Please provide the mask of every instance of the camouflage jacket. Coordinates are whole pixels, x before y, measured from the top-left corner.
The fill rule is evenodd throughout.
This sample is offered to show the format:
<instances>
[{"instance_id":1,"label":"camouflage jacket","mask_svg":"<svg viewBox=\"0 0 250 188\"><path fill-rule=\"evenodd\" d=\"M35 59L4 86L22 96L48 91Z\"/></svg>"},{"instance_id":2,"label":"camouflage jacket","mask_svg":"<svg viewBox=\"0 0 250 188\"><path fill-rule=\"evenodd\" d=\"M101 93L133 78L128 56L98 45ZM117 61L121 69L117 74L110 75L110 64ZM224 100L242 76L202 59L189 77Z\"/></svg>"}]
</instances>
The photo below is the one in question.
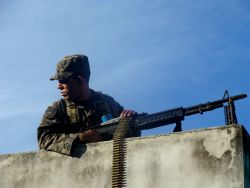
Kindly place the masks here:
<instances>
[{"instance_id":1,"label":"camouflage jacket","mask_svg":"<svg viewBox=\"0 0 250 188\"><path fill-rule=\"evenodd\" d=\"M89 126L94 125L101 123L101 117L107 114L111 114L113 118L118 117L124 108L111 97L100 92L96 92L91 90L92 94L89 100L82 104L76 104L72 102L62 99L55 101L52 105L48 107L43 116L39 127L37 132L38 134L38 140L39 148L65 154L70 155L72 148L74 144L78 139L79 132L85 128ZM105 140L111 140L113 135L110 137L105 138ZM76 127L75 128L74 124L81 125Z\"/></svg>"}]
</instances>

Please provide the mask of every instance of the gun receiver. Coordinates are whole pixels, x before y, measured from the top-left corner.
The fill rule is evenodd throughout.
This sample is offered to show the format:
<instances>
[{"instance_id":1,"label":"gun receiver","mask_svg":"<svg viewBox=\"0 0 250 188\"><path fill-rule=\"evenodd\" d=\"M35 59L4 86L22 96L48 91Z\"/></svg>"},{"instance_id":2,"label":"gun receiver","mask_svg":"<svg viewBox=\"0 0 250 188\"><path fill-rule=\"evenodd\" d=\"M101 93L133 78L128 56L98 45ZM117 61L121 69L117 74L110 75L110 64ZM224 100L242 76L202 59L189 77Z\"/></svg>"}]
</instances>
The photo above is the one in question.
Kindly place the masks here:
<instances>
[{"instance_id":1,"label":"gun receiver","mask_svg":"<svg viewBox=\"0 0 250 188\"><path fill-rule=\"evenodd\" d=\"M224 107L225 115L225 122L227 125L232 124L237 124L237 120L235 110L234 101L246 98L248 94L242 94L230 97L229 96L227 90L224 95L223 99L205 103L196 105L189 107L185 108L181 107L160 112L156 113L150 114L143 113L138 115L134 120L133 128L139 130L145 130L154 128L175 123L176 125L173 132L177 132L182 130L181 126L181 122L184 120L185 116L188 116L196 114L201 114L204 112L210 111L219 108ZM90 128L103 134L114 133L119 123L120 118L115 118ZM223 103L227 103L226 107Z\"/></svg>"}]
</instances>

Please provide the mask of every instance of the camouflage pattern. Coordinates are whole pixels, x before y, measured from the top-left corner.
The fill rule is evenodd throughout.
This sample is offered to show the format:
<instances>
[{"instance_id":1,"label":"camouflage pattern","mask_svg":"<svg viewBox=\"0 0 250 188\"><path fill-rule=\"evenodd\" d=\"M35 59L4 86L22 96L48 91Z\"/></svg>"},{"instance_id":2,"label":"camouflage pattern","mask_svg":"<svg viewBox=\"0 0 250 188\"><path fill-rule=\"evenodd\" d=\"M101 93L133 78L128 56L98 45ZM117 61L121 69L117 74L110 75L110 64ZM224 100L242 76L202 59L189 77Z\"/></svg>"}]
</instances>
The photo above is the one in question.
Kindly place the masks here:
<instances>
[{"instance_id":1,"label":"camouflage pattern","mask_svg":"<svg viewBox=\"0 0 250 188\"><path fill-rule=\"evenodd\" d=\"M58 100L48 107L43 116L40 125L38 129L38 138L39 148L42 149L58 152L63 154L70 155L73 147L76 142L77 144L78 138L79 132L80 132L89 126L94 125L101 123L101 117L108 113L112 114L113 118L118 117L124 108L111 97L100 92L96 92L91 90L92 94L90 99L82 104L76 104L70 101L63 99ZM76 123L81 126L75 128L74 126ZM106 138L104 139L107 140L112 139L112 137Z\"/></svg>"},{"instance_id":2,"label":"camouflage pattern","mask_svg":"<svg viewBox=\"0 0 250 188\"><path fill-rule=\"evenodd\" d=\"M88 60L88 57L84 55L77 54L75 55L65 56L63 59L58 62L56 69L57 71L55 75L50 78L50 80L64 80L68 78L74 74L77 75L81 75L86 78L89 79L90 73L90 68Z\"/></svg>"}]
</instances>

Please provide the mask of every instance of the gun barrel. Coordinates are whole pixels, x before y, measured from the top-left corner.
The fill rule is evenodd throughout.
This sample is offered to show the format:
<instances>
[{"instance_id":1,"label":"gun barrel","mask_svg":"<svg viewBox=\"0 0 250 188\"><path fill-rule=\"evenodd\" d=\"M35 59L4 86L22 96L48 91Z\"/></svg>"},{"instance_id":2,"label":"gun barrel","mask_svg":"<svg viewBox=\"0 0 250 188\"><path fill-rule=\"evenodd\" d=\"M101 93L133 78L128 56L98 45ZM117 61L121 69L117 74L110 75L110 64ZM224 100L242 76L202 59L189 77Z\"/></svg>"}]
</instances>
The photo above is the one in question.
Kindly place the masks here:
<instances>
[{"instance_id":1,"label":"gun barrel","mask_svg":"<svg viewBox=\"0 0 250 188\"><path fill-rule=\"evenodd\" d=\"M228 98L222 99L226 101L224 102L228 102L229 100L230 99L234 101L237 100L243 99L247 97L247 94L242 94L234 96Z\"/></svg>"},{"instance_id":2,"label":"gun barrel","mask_svg":"<svg viewBox=\"0 0 250 188\"><path fill-rule=\"evenodd\" d=\"M246 98L247 96L247 94L241 94L239 95L238 95L226 98L223 99L210 102L204 103L197 105L185 108L184 107L184 112L185 116L189 116L191 115L200 113L201 115L204 112L214 110L214 109L223 107L223 104L227 102L234 101Z\"/></svg>"}]
</instances>

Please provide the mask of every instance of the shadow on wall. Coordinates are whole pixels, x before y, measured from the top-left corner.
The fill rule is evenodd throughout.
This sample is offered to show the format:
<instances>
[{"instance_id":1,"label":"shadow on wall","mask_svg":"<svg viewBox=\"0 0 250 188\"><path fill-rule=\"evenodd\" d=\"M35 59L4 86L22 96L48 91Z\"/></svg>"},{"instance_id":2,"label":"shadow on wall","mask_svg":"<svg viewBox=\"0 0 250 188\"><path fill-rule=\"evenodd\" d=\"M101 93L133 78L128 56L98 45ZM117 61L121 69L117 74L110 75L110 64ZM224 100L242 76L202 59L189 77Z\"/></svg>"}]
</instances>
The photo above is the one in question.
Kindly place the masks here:
<instances>
[{"instance_id":1,"label":"shadow on wall","mask_svg":"<svg viewBox=\"0 0 250 188\"><path fill-rule=\"evenodd\" d=\"M88 147L84 144L77 144L79 145L75 145L73 149L72 147L72 151L71 155L72 157L81 158L82 155L86 152L87 148Z\"/></svg>"}]
</instances>

